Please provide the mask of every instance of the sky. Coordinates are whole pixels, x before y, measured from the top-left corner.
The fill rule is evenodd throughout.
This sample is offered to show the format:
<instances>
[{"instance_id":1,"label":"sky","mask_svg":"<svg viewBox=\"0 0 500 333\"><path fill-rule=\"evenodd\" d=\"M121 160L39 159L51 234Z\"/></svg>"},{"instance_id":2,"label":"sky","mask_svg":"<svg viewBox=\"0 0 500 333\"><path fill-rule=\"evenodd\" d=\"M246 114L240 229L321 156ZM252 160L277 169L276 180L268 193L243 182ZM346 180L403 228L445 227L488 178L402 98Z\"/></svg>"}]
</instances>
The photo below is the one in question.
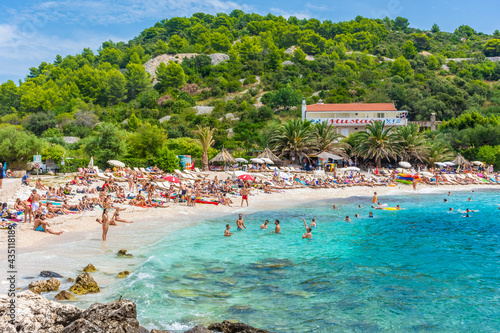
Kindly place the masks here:
<instances>
[{"instance_id":1,"label":"sky","mask_svg":"<svg viewBox=\"0 0 500 333\"><path fill-rule=\"evenodd\" d=\"M104 41L127 41L135 37L143 30L163 19L178 16L190 17L193 13L200 12L214 14L223 12L230 13L234 8L263 15L270 13L286 17L293 16L300 18L315 18L334 22L350 20L358 15L371 18L395 17L400 16L408 18L412 27L428 30L435 22L444 31L452 32L459 26L463 24L469 25L477 31L490 34L500 28L498 16L500 12L500 1L496 0L473 1L427 0L414 1L406 0L314 0L260 0L256 1L242 0L83 0L76 1L68 0L25 0L4 0L0 5L0 83L11 79L15 82L26 77L30 67L37 67L43 61L52 63L56 55L75 55L88 46L95 52Z\"/></svg>"}]
</instances>

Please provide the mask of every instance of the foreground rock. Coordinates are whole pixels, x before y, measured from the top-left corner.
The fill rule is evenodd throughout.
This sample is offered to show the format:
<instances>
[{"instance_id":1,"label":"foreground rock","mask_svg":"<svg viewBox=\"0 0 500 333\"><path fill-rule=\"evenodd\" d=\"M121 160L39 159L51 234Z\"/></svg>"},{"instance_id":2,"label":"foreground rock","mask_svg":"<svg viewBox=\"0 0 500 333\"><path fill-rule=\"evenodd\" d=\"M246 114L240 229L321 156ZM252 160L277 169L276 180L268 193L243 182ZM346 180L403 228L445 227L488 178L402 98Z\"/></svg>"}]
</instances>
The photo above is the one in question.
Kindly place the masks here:
<instances>
[{"instance_id":1,"label":"foreground rock","mask_svg":"<svg viewBox=\"0 0 500 333\"><path fill-rule=\"evenodd\" d=\"M69 291L75 294L79 295L83 295L89 293L95 293L100 292L99 286L98 286L96 282L90 274L85 272L85 273L80 274L76 279L76 280L75 284L71 287Z\"/></svg>"},{"instance_id":2,"label":"foreground rock","mask_svg":"<svg viewBox=\"0 0 500 333\"><path fill-rule=\"evenodd\" d=\"M102 304L100 303L95 303L82 313L79 319L64 328L63 333L96 332L103 333L107 332L124 333L136 333L147 332L147 330L141 328L137 319L137 314L135 302L128 300L120 300L114 302Z\"/></svg>"},{"instance_id":3,"label":"foreground rock","mask_svg":"<svg viewBox=\"0 0 500 333\"><path fill-rule=\"evenodd\" d=\"M272 332L266 330L255 328L246 324L242 323L233 323L228 321L224 321L221 323L217 323L209 325L208 328L210 330L225 333L270 333Z\"/></svg>"},{"instance_id":4,"label":"foreground rock","mask_svg":"<svg viewBox=\"0 0 500 333\"><path fill-rule=\"evenodd\" d=\"M0 296L0 332L13 333L17 332L26 333L30 333L34 332L41 333L45 333L62 332L63 328L80 318L82 311L73 305L62 304L49 300L28 290L17 294L16 305L16 319L14 325L9 323L10 318L8 308L10 300L7 296Z\"/></svg>"},{"instance_id":5,"label":"foreground rock","mask_svg":"<svg viewBox=\"0 0 500 333\"><path fill-rule=\"evenodd\" d=\"M17 294L16 305L16 319L14 324L10 323L11 318L9 309L10 299L6 296L0 296L0 333L30 333L34 332L41 333L133 333L149 333L145 328L141 327L137 319L137 313L136 304L129 300L121 300L103 304L94 302L87 310L83 311L72 305L62 304L48 300L44 297L28 290ZM269 331L258 329L242 323L232 323L228 321L212 324L207 328L203 326L197 326L184 333L210 333L214 332L233 333L270 333ZM150 333L171 333L170 331L153 329Z\"/></svg>"},{"instance_id":6,"label":"foreground rock","mask_svg":"<svg viewBox=\"0 0 500 333\"><path fill-rule=\"evenodd\" d=\"M61 284L59 280L55 278L49 278L51 279L31 282L28 288L31 291L36 294L41 294L39 293L46 292L57 291L59 288L60 284Z\"/></svg>"},{"instance_id":7,"label":"foreground rock","mask_svg":"<svg viewBox=\"0 0 500 333\"><path fill-rule=\"evenodd\" d=\"M184 332L185 333L211 333L213 332L203 326L195 326L195 327L189 330Z\"/></svg>"}]
</instances>

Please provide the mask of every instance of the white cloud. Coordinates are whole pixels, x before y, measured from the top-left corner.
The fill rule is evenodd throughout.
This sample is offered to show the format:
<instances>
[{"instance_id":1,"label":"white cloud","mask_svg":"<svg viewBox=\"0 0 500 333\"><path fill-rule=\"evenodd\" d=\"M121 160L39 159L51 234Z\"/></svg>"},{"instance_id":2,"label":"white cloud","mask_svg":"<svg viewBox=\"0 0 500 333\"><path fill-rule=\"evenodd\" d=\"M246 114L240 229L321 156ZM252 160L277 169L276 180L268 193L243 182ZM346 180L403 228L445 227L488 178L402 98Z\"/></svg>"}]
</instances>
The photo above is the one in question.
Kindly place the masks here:
<instances>
[{"instance_id":1,"label":"white cloud","mask_svg":"<svg viewBox=\"0 0 500 333\"><path fill-rule=\"evenodd\" d=\"M42 62L52 62L57 54L64 55L81 53L84 47L89 47L95 50L100 46L103 41L111 39L117 41L130 39L117 36L112 36L108 34L99 34L87 32L77 39L71 38L64 38L54 35L45 35L36 31L31 34L24 33L18 25L0 25L0 78L4 81L8 78L15 80L23 78L27 74L29 67L37 66Z\"/></svg>"},{"instance_id":2,"label":"white cloud","mask_svg":"<svg viewBox=\"0 0 500 333\"><path fill-rule=\"evenodd\" d=\"M294 16L298 18L299 19L309 19L311 18L311 14L307 11L308 12L291 12L278 8L274 8L274 7L269 9L272 14L282 16L287 19L288 18L292 16Z\"/></svg>"},{"instance_id":3,"label":"white cloud","mask_svg":"<svg viewBox=\"0 0 500 333\"><path fill-rule=\"evenodd\" d=\"M146 19L161 19L176 16L188 16L195 12L202 12L215 14L219 12L229 12L234 9L241 9L245 11L251 11L254 7L247 4L226 0L125 0L121 1L105 0L100 1L94 0L68 1L46 1L17 13L18 20L27 22L48 20L53 21L78 22L84 25L89 23L102 25L113 24L125 24L136 23Z\"/></svg>"}]
</instances>

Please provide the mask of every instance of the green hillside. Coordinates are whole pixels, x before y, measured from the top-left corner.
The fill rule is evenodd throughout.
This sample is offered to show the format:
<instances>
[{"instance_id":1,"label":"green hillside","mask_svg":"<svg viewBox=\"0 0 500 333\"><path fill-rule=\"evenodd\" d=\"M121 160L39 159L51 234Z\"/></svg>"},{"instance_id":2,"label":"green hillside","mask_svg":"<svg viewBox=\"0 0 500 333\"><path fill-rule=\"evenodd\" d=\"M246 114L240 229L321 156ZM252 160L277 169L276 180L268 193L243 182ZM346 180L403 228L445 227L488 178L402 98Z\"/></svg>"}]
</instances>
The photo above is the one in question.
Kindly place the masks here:
<instances>
[{"instance_id":1,"label":"green hillside","mask_svg":"<svg viewBox=\"0 0 500 333\"><path fill-rule=\"evenodd\" d=\"M426 120L435 112L438 120L448 121L437 132L425 133L426 140L463 153L469 158L480 159L500 166L500 84L500 31L488 36L462 24L453 33L442 32L436 24L427 31L411 28L407 19L399 17L394 20L357 17L350 22L335 22L249 14L236 10L229 15L196 13L190 18L176 17L158 22L127 43L104 42L96 54L88 48L78 55L57 56L55 60L30 69L27 78L18 84L8 80L0 86L0 159L19 165L29 160L36 149L59 161L64 153L83 164L92 154L100 164L111 158L124 159L131 164L155 163L166 167L175 154L189 154L201 159L202 148L192 140L198 126L216 128L211 156L223 146L233 150L236 156L245 156L270 144L273 133L285 119L301 117L296 107L304 97L309 105L320 99L327 103L374 102L393 102L398 109L408 110L410 120ZM155 67L154 57L169 54L172 61ZM61 136L75 136L81 139L78 143L66 144ZM355 138L346 138L353 145L357 144ZM197 106L208 106L214 108L192 108Z\"/></svg>"}]
</instances>

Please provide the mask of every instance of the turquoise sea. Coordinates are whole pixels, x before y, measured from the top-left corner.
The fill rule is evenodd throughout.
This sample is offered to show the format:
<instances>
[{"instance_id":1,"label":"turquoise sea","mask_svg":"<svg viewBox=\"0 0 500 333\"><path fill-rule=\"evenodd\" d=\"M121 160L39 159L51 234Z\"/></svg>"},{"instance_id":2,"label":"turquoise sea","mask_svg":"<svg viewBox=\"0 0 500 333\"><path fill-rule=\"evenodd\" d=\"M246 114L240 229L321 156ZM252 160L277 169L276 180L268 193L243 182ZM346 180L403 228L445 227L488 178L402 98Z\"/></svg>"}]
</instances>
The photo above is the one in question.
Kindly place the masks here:
<instances>
[{"instance_id":1,"label":"turquoise sea","mask_svg":"<svg viewBox=\"0 0 500 333\"><path fill-rule=\"evenodd\" d=\"M276 332L368 332L391 331L397 332L420 331L443 332L500 332L500 191L470 191L450 194L420 194L380 197L380 201L391 206L401 205L402 211L384 211L371 208L371 197L355 197L339 200L328 200L282 210L272 210L244 216L247 231L236 231L235 216L203 221L195 226L173 232L142 251L143 261L134 269L134 273L114 286L114 293L137 302L139 320L143 326L175 330L198 324L233 319ZM309 222L316 217L317 227L313 229L313 240L301 240L304 230L303 217ZM274 218L281 221L282 235L272 234ZM222 237L226 223L230 223L234 236L228 238ZM258 228L266 219L270 219L270 229L265 231ZM476 211L464 217L466 208ZM374 218L367 218L370 211L374 211ZM353 222L343 221L348 214ZM333 211L332 204L341 208Z\"/></svg>"}]
</instances>

